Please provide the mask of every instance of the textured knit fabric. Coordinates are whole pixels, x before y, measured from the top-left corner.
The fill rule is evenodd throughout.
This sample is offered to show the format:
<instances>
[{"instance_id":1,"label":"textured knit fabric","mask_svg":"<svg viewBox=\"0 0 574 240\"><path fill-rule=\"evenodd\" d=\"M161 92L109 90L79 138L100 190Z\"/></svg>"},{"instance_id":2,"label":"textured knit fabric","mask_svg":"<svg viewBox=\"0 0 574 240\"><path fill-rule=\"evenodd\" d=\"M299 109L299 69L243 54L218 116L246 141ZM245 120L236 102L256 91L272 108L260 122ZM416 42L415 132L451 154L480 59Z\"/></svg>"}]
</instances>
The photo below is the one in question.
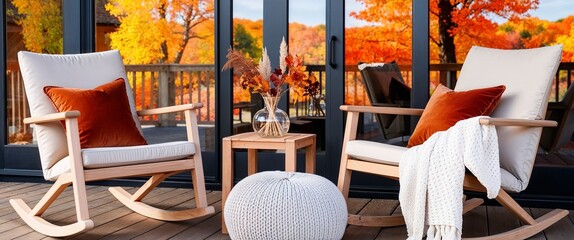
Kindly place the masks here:
<instances>
[{"instance_id":1,"label":"textured knit fabric","mask_svg":"<svg viewBox=\"0 0 574 240\"><path fill-rule=\"evenodd\" d=\"M347 209L344 197L334 184L321 176L311 174L273 171L275 172L262 172L247 177L241 181L233 188L226 201L224 211L225 222L231 239L241 240L274 239L342 239L347 223Z\"/></svg>"},{"instance_id":2,"label":"textured knit fabric","mask_svg":"<svg viewBox=\"0 0 574 240\"><path fill-rule=\"evenodd\" d=\"M465 172L465 167L472 173L487 190L487 198L495 198L498 194L501 182L497 133L494 126L481 126L478 119L486 117L477 117L461 121L446 131L437 132L433 135L423 144L409 149L403 156L399 164L400 174L400 188L399 199L402 212L406 222L409 239L423 239L425 225L429 226L427 233L427 239L460 239L462 231L462 215L463 183Z\"/></svg>"}]
</instances>

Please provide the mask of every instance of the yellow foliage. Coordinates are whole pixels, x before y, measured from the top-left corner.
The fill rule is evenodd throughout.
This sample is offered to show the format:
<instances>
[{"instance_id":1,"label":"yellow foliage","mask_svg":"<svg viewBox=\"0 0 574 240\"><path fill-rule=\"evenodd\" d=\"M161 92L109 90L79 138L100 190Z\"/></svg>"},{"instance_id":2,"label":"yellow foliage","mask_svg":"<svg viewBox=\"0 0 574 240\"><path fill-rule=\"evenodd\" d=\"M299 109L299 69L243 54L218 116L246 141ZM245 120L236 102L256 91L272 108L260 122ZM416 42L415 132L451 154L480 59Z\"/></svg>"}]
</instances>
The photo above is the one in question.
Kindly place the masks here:
<instances>
[{"instance_id":1,"label":"yellow foliage","mask_svg":"<svg viewBox=\"0 0 574 240\"><path fill-rule=\"evenodd\" d=\"M557 38L557 42L563 44L563 50L564 52L569 54L570 59L562 59L562 61L574 61L574 25L573 23L569 35L563 35Z\"/></svg>"},{"instance_id":2,"label":"yellow foliage","mask_svg":"<svg viewBox=\"0 0 574 240\"><path fill-rule=\"evenodd\" d=\"M30 51L44 53L62 53L63 45L62 23L61 4L61 0L13 0L12 2L18 11L16 23L22 27L22 34L26 48Z\"/></svg>"},{"instance_id":3,"label":"yellow foliage","mask_svg":"<svg viewBox=\"0 0 574 240\"><path fill-rule=\"evenodd\" d=\"M213 32L208 28L198 28L202 23L210 21L213 17L213 1L204 0L111 0L106 6L106 10L112 15L118 17L121 23L117 31L110 34L111 47L120 50L126 64L175 63L179 63L183 60L184 51L189 43L199 44L199 42L189 40L211 36Z\"/></svg>"}]
</instances>

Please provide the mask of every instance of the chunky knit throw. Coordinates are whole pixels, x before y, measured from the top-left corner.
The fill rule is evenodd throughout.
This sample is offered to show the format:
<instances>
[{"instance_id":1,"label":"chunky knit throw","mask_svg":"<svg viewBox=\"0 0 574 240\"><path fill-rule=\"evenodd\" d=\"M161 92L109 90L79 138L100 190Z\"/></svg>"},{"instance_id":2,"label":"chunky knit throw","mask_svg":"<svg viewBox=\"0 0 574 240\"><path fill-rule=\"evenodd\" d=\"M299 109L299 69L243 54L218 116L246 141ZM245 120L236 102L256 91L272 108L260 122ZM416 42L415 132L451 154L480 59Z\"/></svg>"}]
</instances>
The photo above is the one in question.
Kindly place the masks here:
<instances>
[{"instance_id":1,"label":"chunky knit throw","mask_svg":"<svg viewBox=\"0 0 574 240\"><path fill-rule=\"evenodd\" d=\"M487 190L487 198L495 198L498 194L500 187L500 169L497 133L494 126L483 126L479 124L479 120L482 116L460 121L454 126L445 131L435 133L423 144L410 148L403 156L399 164L400 174L400 189L399 198L401 209L405 219L409 239L423 239L425 226L428 226L427 239L460 239L462 231L463 183L465 172L465 167L472 173Z\"/></svg>"},{"instance_id":2,"label":"chunky knit throw","mask_svg":"<svg viewBox=\"0 0 574 240\"><path fill-rule=\"evenodd\" d=\"M270 171L255 174L247 177L238 183L231 191L226 201L224 211L225 222L231 239L244 239L249 240L266 239L342 239L346 227L348 213L344 197L334 184L321 176L311 174L275 171Z\"/></svg>"}]
</instances>

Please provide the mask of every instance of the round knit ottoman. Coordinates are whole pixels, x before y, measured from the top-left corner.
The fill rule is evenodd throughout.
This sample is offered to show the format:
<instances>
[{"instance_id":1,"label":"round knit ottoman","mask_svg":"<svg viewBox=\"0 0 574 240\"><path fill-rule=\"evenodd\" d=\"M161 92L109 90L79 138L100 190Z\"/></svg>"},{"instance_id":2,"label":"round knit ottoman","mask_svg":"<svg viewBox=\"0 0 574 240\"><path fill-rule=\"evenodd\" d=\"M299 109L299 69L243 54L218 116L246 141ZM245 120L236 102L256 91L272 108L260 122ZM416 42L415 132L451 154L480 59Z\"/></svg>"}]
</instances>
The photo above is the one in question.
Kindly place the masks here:
<instances>
[{"instance_id":1,"label":"round knit ottoman","mask_svg":"<svg viewBox=\"0 0 574 240\"><path fill-rule=\"evenodd\" d=\"M256 173L247 177L238 183L229 194L225 204L224 213L225 222L231 239L244 239L248 240L263 239L342 239L347 223L347 209L344 197L335 185L328 180L320 176L311 174L274 171Z\"/></svg>"}]
</instances>

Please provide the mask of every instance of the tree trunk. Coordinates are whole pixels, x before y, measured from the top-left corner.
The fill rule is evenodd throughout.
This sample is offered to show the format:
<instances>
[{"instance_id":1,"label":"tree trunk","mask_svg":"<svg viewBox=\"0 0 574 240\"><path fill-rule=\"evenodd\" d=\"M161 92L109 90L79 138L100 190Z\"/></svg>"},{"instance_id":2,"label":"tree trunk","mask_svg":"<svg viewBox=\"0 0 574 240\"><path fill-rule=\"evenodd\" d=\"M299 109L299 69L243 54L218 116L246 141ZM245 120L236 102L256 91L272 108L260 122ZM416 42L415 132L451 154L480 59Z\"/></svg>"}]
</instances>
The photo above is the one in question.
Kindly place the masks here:
<instances>
[{"instance_id":1,"label":"tree trunk","mask_svg":"<svg viewBox=\"0 0 574 240\"><path fill-rule=\"evenodd\" d=\"M159 63L161 63L162 64L167 62L169 58L169 53L167 43L168 42L164 41L161 44L161 51L163 55L161 59L159 59ZM160 18L163 19L167 19L166 10L166 4L162 4L161 6L160 4L159 10Z\"/></svg>"},{"instance_id":2,"label":"tree trunk","mask_svg":"<svg viewBox=\"0 0 574 240\"><path fill-rule=\"evenodd\" d=\"M452 20L452 13L454 10L454 6L450 2L450 0L439 0L438 2L439 14L438 18L439 28L439 45L440 51L439 55L440 59L440 63L456 63L456 53L455 49L454 38L449 31L455 28L456 24Z\"/></svg>"}]
</instances>

